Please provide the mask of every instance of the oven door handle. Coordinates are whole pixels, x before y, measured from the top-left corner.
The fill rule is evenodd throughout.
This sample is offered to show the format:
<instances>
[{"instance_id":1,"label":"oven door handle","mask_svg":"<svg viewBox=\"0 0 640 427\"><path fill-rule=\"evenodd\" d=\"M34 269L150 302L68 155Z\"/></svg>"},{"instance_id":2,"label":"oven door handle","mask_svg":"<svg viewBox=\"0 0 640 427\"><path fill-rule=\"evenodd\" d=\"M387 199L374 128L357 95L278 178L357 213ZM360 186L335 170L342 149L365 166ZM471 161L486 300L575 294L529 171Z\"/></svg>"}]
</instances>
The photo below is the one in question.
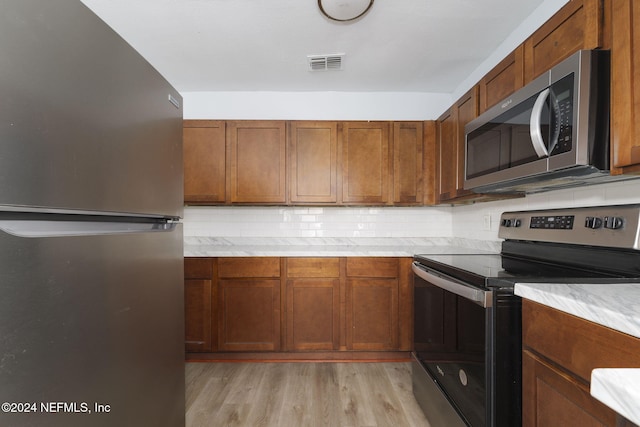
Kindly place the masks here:
<instances>
[{"instance_id":1,"label":"oven door handle","mask_svg":"<svg viewBox=\"0 0 640 427\"><path fill-rule=\"evenodd\" d=\"M471 301L485 308L492 307L492 291L487 291L468 286L466 285L441 276L431 271L426 270L416 262L413 262L412 267L413 272L422 279L440 288L455 294Z\"/></svg>"}]
</instances>

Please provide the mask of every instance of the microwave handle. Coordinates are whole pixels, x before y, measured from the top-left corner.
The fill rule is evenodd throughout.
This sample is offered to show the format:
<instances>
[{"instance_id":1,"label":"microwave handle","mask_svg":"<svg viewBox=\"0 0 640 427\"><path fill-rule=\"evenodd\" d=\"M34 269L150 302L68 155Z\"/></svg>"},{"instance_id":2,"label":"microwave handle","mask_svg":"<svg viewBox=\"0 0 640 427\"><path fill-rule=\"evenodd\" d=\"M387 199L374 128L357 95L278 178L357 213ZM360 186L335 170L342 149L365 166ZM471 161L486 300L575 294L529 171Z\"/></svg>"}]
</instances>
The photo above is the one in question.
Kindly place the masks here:
<instances>
[{"instance_id":1,"label":"microwave handle","mask_svg":"<svg viewBox=\"0 0 640 427\"><path fill-rule=\"evenodd\" d=\"M530 134L533 147L539 158L547 157L549 153L545 145L542 134L541 123L541 117L545 102L550 93L550 87L541 92L535 102L531 113L530 124Z\"/></svg>"}]
</instances>

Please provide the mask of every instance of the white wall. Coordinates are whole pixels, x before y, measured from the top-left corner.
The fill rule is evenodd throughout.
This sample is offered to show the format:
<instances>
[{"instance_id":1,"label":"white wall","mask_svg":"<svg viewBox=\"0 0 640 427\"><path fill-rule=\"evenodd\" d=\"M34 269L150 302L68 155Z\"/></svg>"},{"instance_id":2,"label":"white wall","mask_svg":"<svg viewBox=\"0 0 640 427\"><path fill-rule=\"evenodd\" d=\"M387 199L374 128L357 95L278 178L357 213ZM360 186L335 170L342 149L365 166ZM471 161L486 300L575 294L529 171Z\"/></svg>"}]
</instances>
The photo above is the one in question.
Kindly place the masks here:
<instances>
[{"instance_id":1,"label":"white wall","mask_svg":"<svg viewBox=\"0 0 640 427\"><path fill-rule=\"evenodd\" d=\"M183 92L185 119L213 119L240 120L244 119L265 120L424 120L437 117L452 104L451 94L441 93L399 93L379 92L365 93L343 92Z\"/></svg>"}]
</instances>

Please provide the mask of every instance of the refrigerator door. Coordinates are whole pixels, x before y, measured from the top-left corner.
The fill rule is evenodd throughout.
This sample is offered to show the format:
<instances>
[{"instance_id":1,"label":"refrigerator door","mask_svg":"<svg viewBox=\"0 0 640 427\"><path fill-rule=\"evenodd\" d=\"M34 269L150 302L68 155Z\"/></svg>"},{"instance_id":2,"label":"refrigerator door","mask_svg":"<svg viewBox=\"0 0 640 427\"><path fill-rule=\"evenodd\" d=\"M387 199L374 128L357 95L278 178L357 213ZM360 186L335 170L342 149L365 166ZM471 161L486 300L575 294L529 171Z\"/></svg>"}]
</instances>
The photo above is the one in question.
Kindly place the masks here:
<instances>
[{"instance_id":1,"label":"refrigerator door","mask_svg":"<svg viewBox=\"0 0 640 427\"><path fill-rule=\"evenodd\" d=\"M175 217L182 216L183 197L182 146L182 97L153 67L107 25L78 0L2 0L0 18L0 111L0 206L26 206L106 212L118 212Z\"/></svg>"},{"instance_id":2,"label":"refrigerator door","mask_svg":"<svg viewBox=\"0 0 640 427\"><path fill-rule=\"evenodd\" d=\"M184 346L182 225L134 224L119 231L96 235L86 230L100 229L100 224L86 224L84 231L72 232L72 221L52 231L45 226L29 231L28 223L16 224L10 218L0 222L0 226L12 233L0 232L0 404L0 426L110 426L184 426Z\"/></svg>"}]
</instances>

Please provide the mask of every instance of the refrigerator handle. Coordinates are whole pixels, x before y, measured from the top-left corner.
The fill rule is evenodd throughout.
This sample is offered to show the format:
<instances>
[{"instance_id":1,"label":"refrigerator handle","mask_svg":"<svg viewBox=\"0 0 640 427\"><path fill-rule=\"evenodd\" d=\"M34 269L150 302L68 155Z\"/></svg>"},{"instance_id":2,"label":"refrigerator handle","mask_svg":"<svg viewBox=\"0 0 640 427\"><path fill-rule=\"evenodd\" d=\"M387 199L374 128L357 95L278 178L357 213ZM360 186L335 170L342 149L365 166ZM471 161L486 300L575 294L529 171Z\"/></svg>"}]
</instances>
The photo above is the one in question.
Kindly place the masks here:
<instances>
[{"instance_id":1,"label":"refrigerator handle","mask_svg":"<svg viewBox=\"0 0 640 427\"><path fill-rule=\"evenodd\" d=\"M109 235L132 233L165 232L172 232L176 227L176 223L170 222L128 222L72 221L28 220L11 219L9 220L0 220L0 230L15 236L27 238L59 237L78 236Z\"/></svg>"}]
</instances>

